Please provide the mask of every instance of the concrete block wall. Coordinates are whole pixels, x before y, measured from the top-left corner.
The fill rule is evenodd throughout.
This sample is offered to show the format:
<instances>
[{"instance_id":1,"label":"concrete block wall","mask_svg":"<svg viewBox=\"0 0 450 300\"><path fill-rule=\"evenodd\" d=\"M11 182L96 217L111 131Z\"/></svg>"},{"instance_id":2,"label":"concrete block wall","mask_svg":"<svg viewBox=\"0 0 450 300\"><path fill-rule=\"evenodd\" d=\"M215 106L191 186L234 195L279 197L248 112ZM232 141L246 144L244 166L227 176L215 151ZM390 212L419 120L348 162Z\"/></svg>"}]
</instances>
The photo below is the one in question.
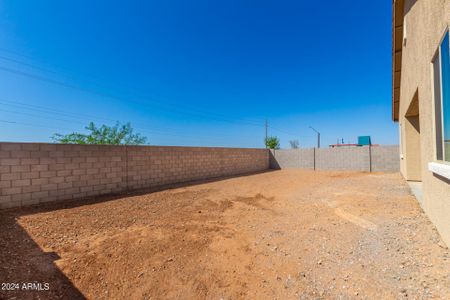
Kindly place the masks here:
<instances>
[{"instance_id":1,"label":"concrete block wall","mask_svg":"<svg viewBox=\"0 0 450 300\"><path fill-rule=\"evenodd\" d=\"M342 170L365 171L370 171L370 158L369 147L352 147L347 148L341 147L343 148L324 148L316 149L316 170Z\"/></svg>"},{"instance_id":2,"label":"concrete block wall","mask_svg":"<svg viewBox=\"0 0 450 300\"><path fill-rule=\"evenodd\" d=\"M266 170L270 167L275 169L294 168L324 170L343 170L395 172L399 170L399 151L398 146L367 147L278 150L227 148L138 146L63 145L59 144L29 143L0 143L0 208L5 208L53 201L77 199L107 194L113 194L131 190L151 188L203 179L242 174Z\"/></svg>"},{"instance_id":3,"label":"concrete block wall","mask_svg":"<svg viewBox=\"0 0 450 300\"><path fill-rule=\"evenodd\" d=\"M128 146L128 184L130 189L140 189L155 186L159 186L196 180L249 173L269 169L268 152L264 149L211 148L189 147L165 147L151 146L147 147L137 146Z\"/></svg>"},{"instance_id":4,"label":"concrete block wall","mask_svg":"<svg viewBox=\"0 0 450 300\"><path fill-rule=\"evenodd\" d=\"M297 168L304 169L327 170L340 170L376 172L398 172L400 168L399 163L399 146L374 146L372 147L355 147L308 149L270 150L270 166L274 169Z\"/></svg>"},{"instance_id":5,"label":"concrete block wall","mask_svg":"<svg viewBox=\"0 0 450 300\"><path fill-rule=\"evenodd\" d=\"M372 147L371 151L372 159L372 172L385 172L400 171L400 157L399 146L383 146L381 147Z\"/></svg>"},{"instance_id":6,"label":"concrete block wall","mask_svg":"<svg viewBox=\"0 0 450 300\"><path fill-rule=\"evenodd\" d=\"M268 150L262 149L178 147L70 145L34 143L0 143L0 208L14 207L53 201L77 199L94 196L118 193L130 190L149 188L195 180L261 171L269 168L269 159Z\"/></svg>"},{"instance_id":7,"label":"concrete block wall","mask_svg":"<svg viewBox=\"0 0 450 300\"><path fill-rule=\"evenodd\" d=\"M315 149L281 149L279 150L271 150L270 157L271 168L275 169L297 168L304 169L314 169L314 153Z\"/></svg>"},{"instance_id":8,"label":"concrete block wall","mask_svg":"<svg viewBox=\"0 0 450 300\"><path fill-rule=\"evenodd\" d=\"M0 206L3 208L26 205L59 200L65 200L118 192L122 191L125 187L124 175L125 165L125 150L120 147L111 147L106 152L104 147L98 146L62 145L42 144L0 143Z\"/></svg>"}]
</instances>

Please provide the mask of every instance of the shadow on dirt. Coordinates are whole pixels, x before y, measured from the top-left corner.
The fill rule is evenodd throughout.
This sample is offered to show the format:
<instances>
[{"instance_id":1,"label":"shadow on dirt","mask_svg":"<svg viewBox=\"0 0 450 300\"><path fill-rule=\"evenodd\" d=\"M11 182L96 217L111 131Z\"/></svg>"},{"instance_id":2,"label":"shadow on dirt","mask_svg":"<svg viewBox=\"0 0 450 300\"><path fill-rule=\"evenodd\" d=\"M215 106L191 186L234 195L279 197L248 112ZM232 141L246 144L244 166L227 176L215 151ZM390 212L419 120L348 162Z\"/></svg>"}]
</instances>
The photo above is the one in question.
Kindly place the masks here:
<instances>
[{"instance_id":1,"label":"shadow on dirt","mask_svg":"<svg viewBox=\"0 0 450 300\"><path fill-rule=\"evenodd\" d=\"M55 252L45 252L32 238L29 234L18 222L20 217L40 213L72 208L120 199L126 197L137 196L155 192L217 181L232 178L248 176L260 173L270 172L271 170L256 172L248 174L193 181L177 184L113 195L98 196L91 198L48 203L20 208L7 209L0 211L0 284L12 284L0 287L0 299L74 299L87 299L82 293L58 267L54 262L60 258ZM258 202L263 199L257 195L256 201L249 199L237 199L259 207ZM226 210L233 203L221 203L222 209ZM34 285L25 289L22 285L30 283ZM6 288L11 290L1 289Z\"/></svg>"},{"instance_id":2,"label":"shadow on dirt","mask_svg":"<svg viewBox=\"0 0 450 300\"><path fill-rule=\"evenodd\" d=\"M83 295L54 263L55 260L59 259L58 255L53 252L45 252L37 245L29 235L17 222L17 218L21 214L17 211L9 211L7 212L0 212L0 250L0 282L2 286L0 290L0 299L86 299Z\"/></svg>"}]
</instances>

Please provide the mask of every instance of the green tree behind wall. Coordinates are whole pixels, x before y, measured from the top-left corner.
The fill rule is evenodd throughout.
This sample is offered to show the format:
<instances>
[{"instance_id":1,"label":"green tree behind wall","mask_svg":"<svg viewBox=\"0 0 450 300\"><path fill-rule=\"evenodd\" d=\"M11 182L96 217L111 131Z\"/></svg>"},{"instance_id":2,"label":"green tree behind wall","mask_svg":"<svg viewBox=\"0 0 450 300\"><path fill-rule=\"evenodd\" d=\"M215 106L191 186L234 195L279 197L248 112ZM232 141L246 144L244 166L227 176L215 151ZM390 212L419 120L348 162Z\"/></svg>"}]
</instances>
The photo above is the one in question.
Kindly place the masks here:
<instances>
[{"instance_id":1,"label":"green tree behind wall","mask_svg":"<svg viewBox=\"0 0 450 300\"><path fill-rule=\"evenodd\" d=\"M84 128L90 132L87 134L79 133L75 132L67 134L56 133L51 137L53 141L60 143L71 144L87 144L110 145L137 145L146 144L147 138L137 133L135 133L130 123L123 124L123 125L118 122L113 126L101 125L103 126L97 127L92 121Z\"/></svg>"},{"instance_id":2,"label":"green tree behind wall","mask_svg":"<svg viewBox=\"0 0 450 300\"><path fill-rule=\"evenodd\" d=\"M280 141L278 137L274 136L270 136L265 139L265 144L267 148L272 149L279 149L280 147Z\"/></svg>"}]
</instances>

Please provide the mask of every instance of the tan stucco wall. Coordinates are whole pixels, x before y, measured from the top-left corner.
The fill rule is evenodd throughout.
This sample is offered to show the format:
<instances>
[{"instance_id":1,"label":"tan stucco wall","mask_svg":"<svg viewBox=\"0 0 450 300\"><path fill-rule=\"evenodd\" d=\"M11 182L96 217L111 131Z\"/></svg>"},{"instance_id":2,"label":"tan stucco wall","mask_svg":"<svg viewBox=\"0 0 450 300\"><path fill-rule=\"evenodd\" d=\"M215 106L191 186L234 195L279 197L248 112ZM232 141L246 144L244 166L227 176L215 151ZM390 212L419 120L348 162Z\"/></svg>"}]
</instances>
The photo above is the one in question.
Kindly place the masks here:
<instances>
[{"instance_id":1,"label":"tan stucco wall","mask_svg":"<svg viewBox=\"0 0 450 300\"><path fill-rule=\"evenodd\" d=\"M420 127L419 116L415 116L413 117L409 117L404 120L404 131L405 137L404 141L405 145L405 155L409 162L415 162L413 163L407 163L405 172L404 176L407 180L414 181L421 181L422 176L421 171L421 156Z\"/></svg>"},{"instance_id":2,"label":"tan stucco wall","mask_svg":"<svg viewBox=\"0 0 450 300\"><path fill-rule=\"evenodd\" d=\"M424 192L423 208L439 231L446 243L450 246L450 182L437 177L428 170L428 163L435 160L435 145L433 103L432 68L431 62L446 29L450 23L450 0L405 0L405 10L406 42L403 46L401 85L400 94L400 133L401 151L403 155L401 162L401 172L408 180L408 164L415 164L420 166ZM406 149L408 144L408 125L405 117L416 92L418 92L420 116L420 149L414 150ZM413 156L418 153L422 156L419 161Z\"/></svg>"}]
</instances>

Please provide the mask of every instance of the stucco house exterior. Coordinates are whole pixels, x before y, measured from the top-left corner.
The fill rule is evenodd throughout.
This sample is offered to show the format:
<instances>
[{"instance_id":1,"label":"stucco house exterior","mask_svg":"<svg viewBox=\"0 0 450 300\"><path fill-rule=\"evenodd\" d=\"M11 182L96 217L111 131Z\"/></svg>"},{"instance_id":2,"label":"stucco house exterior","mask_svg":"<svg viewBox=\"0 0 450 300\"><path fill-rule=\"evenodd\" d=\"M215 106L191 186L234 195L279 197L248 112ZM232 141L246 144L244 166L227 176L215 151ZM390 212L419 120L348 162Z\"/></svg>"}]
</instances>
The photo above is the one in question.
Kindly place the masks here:
<instances>
[{"instance_id":1,"label":"stucco house exterior","mask_svg":"<svg viewBox=\"0 0 450 300\"><path fill-rule=\"evenodd\" d=\"M422 182L423 199L419 203L437 228L445 242L450 246L450 61L449 52L450 0L393 0L393 17L392 30L393 46L392 53L393 63L392 67L393 83L392 114L393 120L399 123L401 172L407 181Z\"/></svg>"}]
</instances>

